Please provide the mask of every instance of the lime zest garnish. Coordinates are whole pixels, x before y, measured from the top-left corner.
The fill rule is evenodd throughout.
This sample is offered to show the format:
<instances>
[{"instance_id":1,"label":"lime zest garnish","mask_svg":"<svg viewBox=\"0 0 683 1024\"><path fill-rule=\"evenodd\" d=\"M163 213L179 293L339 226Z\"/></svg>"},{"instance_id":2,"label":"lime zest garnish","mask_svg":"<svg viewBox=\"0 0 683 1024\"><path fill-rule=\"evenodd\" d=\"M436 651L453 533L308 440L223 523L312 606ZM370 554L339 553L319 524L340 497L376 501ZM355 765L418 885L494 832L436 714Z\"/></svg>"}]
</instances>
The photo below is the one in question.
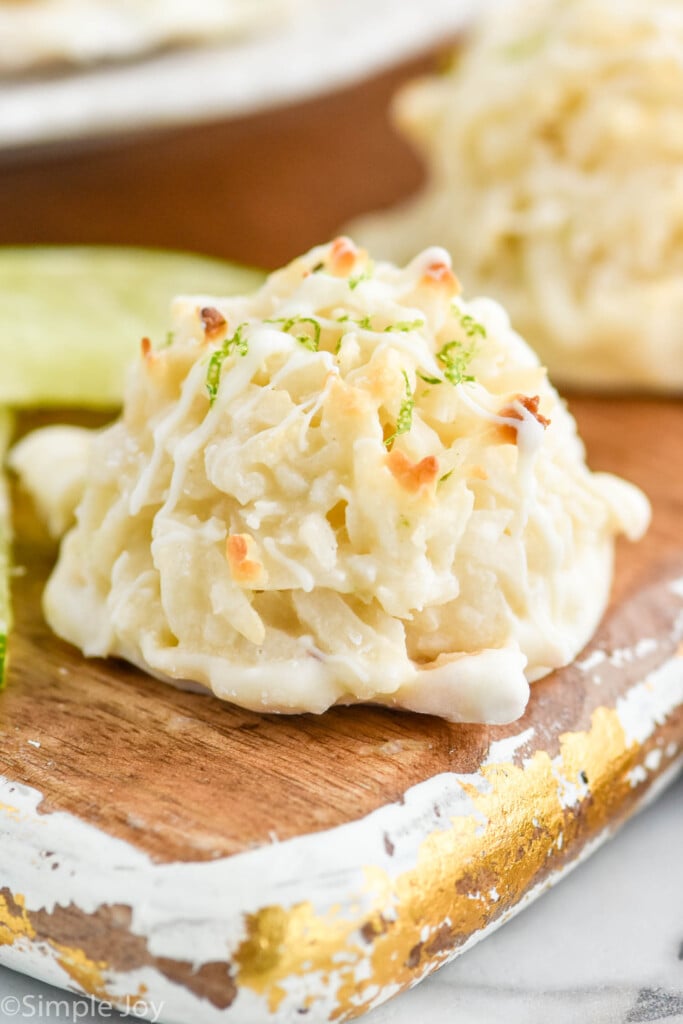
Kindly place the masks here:
<instances>
[{"instance_id":1,"label":"lime zest garnish","mask_svg":"<svg viewBox=\"0 0 683 1024\"><path fill-rule=\"evenodd\" d=\"M295 324L311 324L313 327L313 334L298 334L294 336L298 342L311 351L318 351L320 342L321 332L321 325L319 321L312 317L298 315L287 318L283 317L267 319L265 323L282 325L282 331L288 333Z\"/></svg>"},{"instance_id":2,"label":"lime zest garnish","mask_svg":"<svg viewBox=\"0 0 683 1024\"><path fill-rule=\"evenodd\" d=\"M467 382L473 382L476 378L467 372L470 363L474 355L476 347L475 343L467 345L458 340L451 340L435 356L444 365L444 377L455 386Z\"/></svg>"},{"instance_id":3,"label":"lime zest garnish","mask_svg":"<svg viewBox=\"0 0 683 1024\"><path fill-rule=\"evenodd\" d=\"M359 319L355 319L350 316L350 314L345 314L336 318L336 322L341 323L352 323L362 329L367 330L372 330L372 315L367 315Z\"/></svg>"},{"instance_id":4,"label":"lime zest garnish","mask_svg":"<svg viewBox=\"0 0 683 1024\"><path fill-rule=\"evenodd\" d=\"M230 337L224 340L220 347L212 355L208 365L206 380L206 386L209 396L210 407L214 405L218 392L223 364L235 348L241 357L248 353L248 341L243 335L243 329L249 325L245 322L238 326L234 334Z\"/></svg>"},{"instance_id":5,"label":"lime zest garnish","mask_svg":"<svg viewBox=\"0 0 683 1024\"><path fill-rule=\"evenodd\" d=\"M412 421L413 411L415 403L408 376L405 370L401 370L405 383L405 397L401 404L397 419L395 432L391 436L386 439L384 443L386 447L392 445L397 436L409 432L412 426Z\"/></svg>"},{"instance_id":6,"label":"lime zest garnish","mask_svg":"<svg viewBox=\"0 0 683 1024\"><path fill-rule=\"evenodd\" d=\"M390 325L385 328L385 332L408 332L419 329L425 325L425 321L421 319L417 319L412 321L400 321Z\"/></svg>"},{"instance_id":7,"label":"lime zest garnish","mask_svg":"<svg viewBox=\"0 0 683 1024\"><path fill-rule=\"evenodd\" d=\"M367 315L357 320L347 313L336 318L336 322L342 324L351 324L365 330L373 330L372 325L372 315ZM337 355L339 354L344 337L351 332L343 332L340 336L333 352Z\"/></svg>"},{"instance_id":8,"label":"lime zest garnish","mask_svg":"<svg viewBox=\"0 0 683 1024\"><path fill-rule=\"evenodd\" d=\"M432 385L437 385L443 382L442 378L439 378L426 375L419 371L416 371L416 375L422 380L426 383Z\"/></svg>"},{"instance_id":9,"label":"lime zest garnish","mask_svg":"<svg viewBox=\"0 0 683 1024\"><path fill-rule=\"evenodd\" d=\"M452 309L459 321L459 325L470 342L469 344L459 339L452 340L445 344L436 355L437 360L444 366L444 376L453 385L474 381L475 377L468 372L469 365L476 352L478 340L487 338L486 327L469 314L463 313L457 304L453 304Z\"/></svg>"},{"instance_id":10,"label":"lime zest garnish","mask_svg":"<svg viewBox=\"0 0 683 1024\"><path fill-rule=\"evenodd\" d=\"M484 325L470 314L464 312L457 301L453 301L451 305L451 311L458 321L460 326L468 338L487 338L487 332Z\"/></svg>"},{"instance_id":11,"label":"lime zest garnish","mask_svg":"<svg viewBox=\"0 0 683 1024\"><path fill-rule=\"evenodd\" d=\"M351 291L356 289L359 284L372 278L373 270L373 264L369 263L361 273L348 278L348 285Z\"/></svg>"},{"instance_id":12,"label":"lime zest garnish","mask_svg":"<svg viewBox=\"0 0 683 1024\"><path fill-rule=\"evenodd\" d=\"M318 344L314 338L308 335L296 335L296 340L302 345L309 350L313 352L318 351Z\"/></svg>"},{"instance_id":13,"label":"lime zest garnish","mask_svg":"<svg viewBox=\"0 0 683 1024\"><path fill-rule=\"evenodd\" d=\"M464 314L455 306L455 310L459 318L461 326L469 338L481 337L486 338L487 334L486 327L469 314Z\"/></svg>"}]
</instances>

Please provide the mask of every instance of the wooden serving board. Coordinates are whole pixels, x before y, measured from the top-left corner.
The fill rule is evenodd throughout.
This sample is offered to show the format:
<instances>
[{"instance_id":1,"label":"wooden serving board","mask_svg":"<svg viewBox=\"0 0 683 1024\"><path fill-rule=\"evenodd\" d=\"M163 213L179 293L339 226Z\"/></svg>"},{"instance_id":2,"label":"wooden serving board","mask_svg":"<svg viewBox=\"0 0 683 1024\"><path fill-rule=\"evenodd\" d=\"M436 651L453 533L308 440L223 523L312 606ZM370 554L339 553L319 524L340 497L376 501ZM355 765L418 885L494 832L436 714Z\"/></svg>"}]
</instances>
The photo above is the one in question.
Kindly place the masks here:
<instances>
[{"instance_id":1,"label":"wooden serving board","mask_svg":"<svg viewBox=\"0 0 683 1024\"><path fill-rule=\"evenodd\" d=\"M366 707L336 709L322 716L259 716L199 694L179 692L122 663L85 659L50 634L40 613L40 593L55 554L25 501L17 495L15 561L26 570L14 580L16 619L8 687L0 699L0 961L57 984L154 1014L161 1003L167 1022L349 1020L425 976L501 923L565 874L673 777L683 752L683 404L676 401L575 399L572 403L594 468L617 470L645 488L654 504L654 522L644 542L619 547L613 603L593 642L573 665L534 685L524 719L508 727L456 726L428 717Z\"/></svg>"},{"instance_id":2,"label":"wooden serving board","mask_svg":"<svg viewBox=\"0 0 683 1024\"><path fill-rule=\"evenodd\" d=\"M178 692L120 663L87 661L48 633L40 613L40 590L55 555L25 503L16 502L16 562L27 570L13 582L17 617L9 687L0 702L0 961L38 977L116 1002L121 1008L183 1023L347 1020L415 982L505 920L558 879L673 777L683 746L682 591L671 583L683 577L683 404L664 401L572 401L594 467L619 471L648 490L656 509L651 531L639 546L620 545L613 603L597 636L575 665L535 685L525 719L508 728L456 727L435 719L371 708L335 709L321 718L258 716L198 695ZM0 158L0 242L105 242L189 248L273 268L338 232L339 226L364 211L394 203L418 187L423 174L413 152L391 131L386 109L401 83L435 66L428 54L344 91L284 110L174 131Z\"/></svg>"}]
</instances>

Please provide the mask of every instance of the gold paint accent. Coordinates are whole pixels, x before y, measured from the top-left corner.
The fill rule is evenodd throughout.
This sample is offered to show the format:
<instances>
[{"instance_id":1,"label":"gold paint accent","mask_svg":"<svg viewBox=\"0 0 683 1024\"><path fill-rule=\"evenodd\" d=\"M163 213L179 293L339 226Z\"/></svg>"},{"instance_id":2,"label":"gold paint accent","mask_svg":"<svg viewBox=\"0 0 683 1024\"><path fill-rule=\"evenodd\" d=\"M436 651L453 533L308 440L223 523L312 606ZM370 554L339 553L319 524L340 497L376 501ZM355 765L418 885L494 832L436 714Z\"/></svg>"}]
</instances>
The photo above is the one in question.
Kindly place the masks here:
<instances>
[{"instance_id":1,"label":"gold paint accent","mask_svg":"<svg viewBox=\"0 0 683 1024\"><path fill-rule=\"evenodd\" d=\"M326 915L318 915L309 901L286 908L271 905L245 918L246 936L233 957L239 985L263 997L273 1015L281 1006L296 978L301 1008L313 1008L324 990L333 991L336 1004L330 1019L348 1022L388 996L411 985L452 957L466 940L512 910L530 889L574 859L584 844L626 814L633 796L629 775L644 760L650 745L628 744L616 710L600 707L592 714L590 731L561 735L559 754L553 761L545 751L538 751L520 767L510 763L486 765L479 771L477 785L466 775L457 781L471 802L472 814L453 818L422 841L415 867L394 878L377 866L365 867L365 890L350 894L345 908L336 905ZM56 953L58 962L80 989L116 1005L124 999L108 994L104 980L107 963L93 960L82 950L45 940ZM0 897L0 945L11 945L20 938L37 939L23 896ZM563 806L562 791L581 794L580 803Z\"/></svg>"},{"instance_id":2,"label":"gold paint accent","mask_svg":"<svg viewBox=\"0 0 683 1024\"><path fill-rule=\"evenodd\" d=\"M310 902L303 902L287 910L277 906L267 907L246 918L247 935L232 959L239 967L238 983L247 987L266 997L271 1014L278 1010L287 990L278 983L293 975L306 974L304 965L310 963L316 970L320 970L320 923ZM342 919L334 920L339 915L333 911L325 921L325 941L329 946L329 956L325 956L323 970L330 971L335 969L330 957L344 948L356 926L355 922Z\"/></svg>"},{"instance_id":3,"label":"gold paint accent","mask_svg":"<svg viewBox=\"0 0 683 1024\"><path fill-rule=\"evenodd\" d=\"M107 992L102 973L107 967L106 963L93 961L80 949L62 945L47 939L46 943L57 953L57 962L82 990L97 998L116 1003L116 999ZM31 921L30 913L25 910L25 896L16 893L11 898L15 907L11 908L7 898L0 893L0 945L13 945L18 939L25 938L32 940L36 939L36 932Z\"/></svg>"},{"instance_id":4,"label":"gold paint accent","mask_svg":"<svg viewBox=\"0 0 683 1024\"><path fill-rule=\"evenodd\" d=\"M20 911L18 915L12 911L6 898L0 892L0 945L13 945L16 940L24 937L30 939L35 938L35 931L32 926L28 914L25 909L25 897L19 893L13 897L13 902Z\"/></svg>"},{"instance_id":5,"label":"gold paint accent","mask_svg":"<svg viewBox=\"0 0 683 1024\"><path fill-rule=\"evenodd\" d=\"M366 908L344 918L339 907L323 916L316 915L309 901L287 908L271 906L245 918L247 936L234 955L238 983L265 998L271 1012L276 1012L289 990L288 979L296 978L304 1007L315 1004L323 986L334 986L337 1002L331 1020L349 1021L375 1006L383 989L388 994L404 989L445 962L473 934L486 928L512 908L543 878L573 860L584 843L620 819L633 795L628 775L644 759L648 745L628 744L616 710L600 707L592 715L590 731L562 734L558 758L538 750L521 768L511 763L483 766L476 788L466 777L459 782L471 802L473 814L451 819L449 826L428 836L421 845L416 866L395 879L378 867L366 868L366 893L349 894ZM581 794L577 805L563 806L562 791Z\"/></svg>"},{"instance_id":6,"label":"gold paint accent","mask_svg":"<svg viewBox=\"0 0 683 1024\"><path fill-rule=\"evenodd\" d=\"M81 949L66 946L50 941L50 945L58 955L57 962L79 987L83 991L96 998L116 1004L117 998L110 995L106 988L103 973L107 968L106 962L92 960Z\"/></svg>"}]
</instances>

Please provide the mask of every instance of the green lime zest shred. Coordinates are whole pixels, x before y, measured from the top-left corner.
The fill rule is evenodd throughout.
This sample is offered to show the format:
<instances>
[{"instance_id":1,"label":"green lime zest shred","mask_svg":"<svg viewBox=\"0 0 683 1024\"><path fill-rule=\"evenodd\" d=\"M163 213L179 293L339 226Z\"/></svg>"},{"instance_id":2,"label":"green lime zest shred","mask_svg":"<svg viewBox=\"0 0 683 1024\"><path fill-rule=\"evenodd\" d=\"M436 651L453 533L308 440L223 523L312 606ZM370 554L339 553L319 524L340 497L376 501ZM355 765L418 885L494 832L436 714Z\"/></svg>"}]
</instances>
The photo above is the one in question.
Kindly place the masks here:
<instances>
[{"instance_id":1,"label":"green lime zest shred","mask_svg":"<svg viewBox=\"0 0 683 1024\"><path fill-rule=\"evenodd\" d=\"M474 376L467 372L476 348L476 342L467 345L458 340L451 340L436 355L437 360L444 366L444 376L452 385L457 385L475 380Z\"/></svg>"},{"instance_id":2,"label":"green lime zest shred","mask_svg":"<svg viewBox=\"0 0 683 1024\"><path fill-rule=\"evenodd\" d=\"M421 319L417 319L412 321L401 321L389 324L382 329L384 333L406 333L424 327L425 321ZM352 323L362 329L369 330L374 330L372 323L373 315L367 315L359 319L355 319L347 313L336 318L338 323Z\"/></svg>"},{"instance_id":3,"label":"green lime zest shred","mask_svg":"<svg viewBox=\"0 0 683 1024\"><path fill-rule=\"evenodd\" d=\"M373 272L373 264L370 262L362 272L354 276L348 278L348 287L353 291L363 282L371 279Z\"/></svg>"},{"instance_id":4,"label":"green lime zest shred","mask_svg":"<svg viewBox=\"0 0 683 1024\"><path fill-rule=\"evenodd\" d=\"M296 315L288 318L282 317L269 319L263 322L281 325L284 332L289 332L295 325L304 324L310 324L313 329L312 334L296 334L295 337L298 342L311 351L318 351L320 342L321 332L321 323L313 317L301 316Z\"/></svg>"},{"instance_id":5,"label":"green lime zest shred","mask_svg":"<svg viewBox=\"0 0 683 1024\"><path fill-rule=\"evenodd\" d=\"M416 374L421 380L430 385L437 385L443 382L442 378L434 377L426 375L419 371L416 371Z\"/></svg>"},{"instance_id":6,"label":"green lime zest shred","mask_svg":"<svg viewBox=\"0 0 683 1024\"><path fill-rule=\"evenodd\" d=\"M248 324L246 322L239 325L233 335L223 341L221 345L212 355L208 365L206 380L206 387L209 395L210 407L215 403L218 392L223 364L235 349L241 357L248 353L248 342L243 333Z\"/></svg>"},{"instance_id":7,"label":"green lime zest shred","mask_svg":"<svg viewBox=\"0 0 683 1024\"><path fill-rule=\"evenodd\" d=\"M367 315L359 319L352 318L350 314L346 313L336 318L336 322L342 324L352 324L357 327L364 330L373 330L372 323L372 315ZM343 332L340 336L333 352L337 355L339 354L343 340L348 332Z\"/></svg>"},{"instance_id":8,"label":"green lime zest shred","mask_svg":"<svg viewBox=\"0 0 683 1024\"><path fill-rule=\"evenodd\" d=\"M437 354L436 358L444 367L444 377L453 385L475 381L474 376L468 372L470 364L476 352L478 341L487 337L485 326L468 314L463 313L455 303L452 310L459 319L459 325L469 342L457 339L447 342Z\"/></svg>"},{"instance_id":9,"label":"green lime zest shred","mask_svg":"<svg viewBox=\"0 0 683 1024\"><path fill-rule=\"evenodd\" d=\"M336 318L336 322L341 323L351 323L360 328L366 330L372 330L372 315L367 315L359 319L352 318L348 313Z\"/></svg>"},{"instance_id":10,"label":"green lime zest shred","mask_svg":"<svg viewBox=\"0 0 683 1024\"><path fill-rule=\"evenodd\" d=\"M401 404L397 419L395 432L391 436L386 439L384 443L386 447L390 447L393 443L397 436L404 434L410 431L412 424L413 411L415 403L408 376L405 370L401 370L405 383L405 397Z\"/></svg>"},{"instance_id":11,"label":"green lime zest shred","mask_svg":"<svg viewBox=\"0 0 683 1024\"><path fill-rule=\"evenodd\" d=\"M425 321L421 319L417 319L412 321L399 321L390 325L385 328L385 332L399 332L406 333L415 330L417 330L425 325Z\"/></svg>"},{"instance_id":12,"label":"green lime zest shred","mask_svg":"<svg viewBox=\"0 0 683 1024\"><path fill-rule=\"evenodd\" d=\"M455 305L454 310L459 319L461 326L468 338L478 338L476 337L487 338L486 327L469 314L464 313Z\"/></svg>"}]
</instances>

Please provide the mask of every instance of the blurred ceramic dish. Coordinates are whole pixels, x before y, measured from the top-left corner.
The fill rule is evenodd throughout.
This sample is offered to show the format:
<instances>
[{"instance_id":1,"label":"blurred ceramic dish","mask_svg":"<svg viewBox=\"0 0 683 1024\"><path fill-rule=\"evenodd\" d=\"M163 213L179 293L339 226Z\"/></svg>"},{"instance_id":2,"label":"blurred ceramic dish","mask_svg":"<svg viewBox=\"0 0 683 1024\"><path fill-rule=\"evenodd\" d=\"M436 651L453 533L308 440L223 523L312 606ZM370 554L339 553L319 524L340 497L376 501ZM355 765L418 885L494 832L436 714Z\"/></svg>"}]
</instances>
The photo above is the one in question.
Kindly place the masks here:
<instances>
[{"instance_id":1,"label":"blurred ceramic dish","mask_svg":"<svg viewBox=\"0 0 683 1024\"><path fill-rule=\"evenodd\" d=\"M168 44L218 39L259 29L297 5L302 0L195 0L190 4L183 0L65 0L6 0L0 3L0 73L20 71L47 63L87 63L104 59L130 58Z\"/></svg>"},{"instance_id":2,"label":"blurred ceramic dish","mask_svg":"<svg viewBox=\"0 0 683 1024\"><path fill-rule=\"evenodd\" d=\"M0 86L0 150L64 140L109 135L114 132L181 124L248 113L304 98L346 84L457 33L477 9L475 0L425 0L418 6L394 0L379 0L369 5L359 0L320 0L302 8L298 17L270 32L256 34L242 41L163 53L132 63L106 65L58 74L43 74L4 80Z\"/></svg>"}]
</instances>

